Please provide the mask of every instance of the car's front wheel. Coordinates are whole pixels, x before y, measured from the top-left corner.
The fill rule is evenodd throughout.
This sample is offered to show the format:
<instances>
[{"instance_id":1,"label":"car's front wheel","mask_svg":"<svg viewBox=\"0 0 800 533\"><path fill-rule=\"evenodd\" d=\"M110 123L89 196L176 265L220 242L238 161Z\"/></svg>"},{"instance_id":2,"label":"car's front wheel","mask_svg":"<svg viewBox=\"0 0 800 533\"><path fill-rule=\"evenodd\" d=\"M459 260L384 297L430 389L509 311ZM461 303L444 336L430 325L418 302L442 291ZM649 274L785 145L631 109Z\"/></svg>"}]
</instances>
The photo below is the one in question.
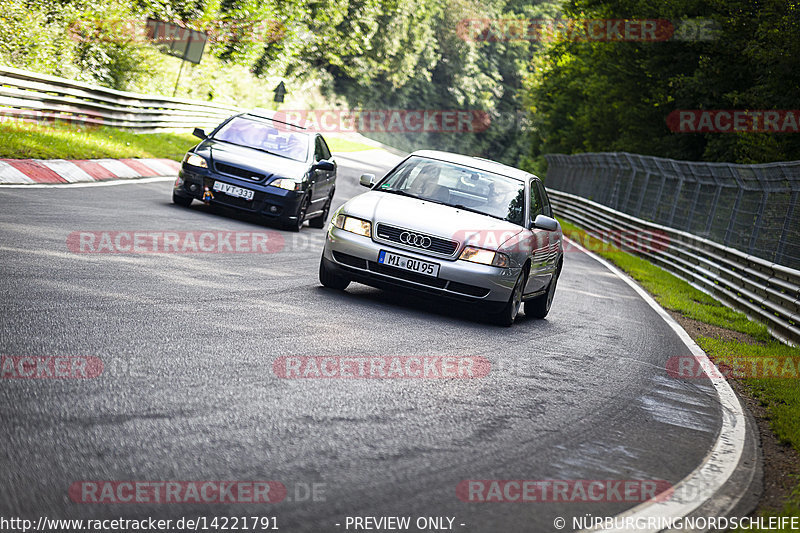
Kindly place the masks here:
<instances>
[{"instance_id":1,"label":"car's front wheel","mask_svg":"<svg viewBox=\"0 0 800 533\"><path fill-rule=\"evenodd\" d=\"M493 316L494 322L499 325L506 327L510 327L513 323L517 316L522 302L522 296L526 279L526 275L523 271L518 277L508 301L501 311Z\"/></svg>"},{"instance_id":2,"label":"car's front wheel","mask_svg":"<svg viewBox=\"0 0 800 533\"><path fill-rule=\"evenodd\" d=\"M285 228L291 231L295 232L299 232L305 220L306 214L307 213L310 201L308 195L301 200L298 209L296 213L296 220L289 220L284 223Z\"/></svg>"},{"instance_id":3,"label":"car's front wheel","mask_svg":"<svg viewBox=\"0 0 800 533\"><path fill-rule=\"evenodd\" d=\"M555 274L550 283L546 292L542 295L530 300L526 301L524 305L524 311L526 316L534 318L542 319L546 317L552 305L560 270Z\"/></svg>"},{"instance_id":4,"label":"car's front wheel","mask_svg":"<svg viewBox=\"0 0 800 533\"><path fill-rule=\"evenodd\" d=\"M326 223L328 219L329 214L333 196L333 191L328 197L325 204L323 208L323 212L318 216L314 218L309 220L309 226L313 228L324 228Z\"/></svg>"},{"instance_id":5,"label":"car's front wheel","mask_svg":"<svg viewBox=\"0 0 800 533\"><path fill-rule=\"evenodd\" d=\"M339 290L345 290L350 283L350 280L333 272L326 267L325 260L321 258L319 270L319 278L322 285L329 288Z\"/></svg>"},{"instance_id":6,"label":"car's front wheel","mask_svg":"<svg viewBox=\"0 0 800 533\"><path fill-rule=\"evenodd\" d=\"M181 206L186 207L190 206L193 200L193 197L186 197L180 196L173 192L172 196L172 200L174 204Z\"/></svg>"}]
</instances>

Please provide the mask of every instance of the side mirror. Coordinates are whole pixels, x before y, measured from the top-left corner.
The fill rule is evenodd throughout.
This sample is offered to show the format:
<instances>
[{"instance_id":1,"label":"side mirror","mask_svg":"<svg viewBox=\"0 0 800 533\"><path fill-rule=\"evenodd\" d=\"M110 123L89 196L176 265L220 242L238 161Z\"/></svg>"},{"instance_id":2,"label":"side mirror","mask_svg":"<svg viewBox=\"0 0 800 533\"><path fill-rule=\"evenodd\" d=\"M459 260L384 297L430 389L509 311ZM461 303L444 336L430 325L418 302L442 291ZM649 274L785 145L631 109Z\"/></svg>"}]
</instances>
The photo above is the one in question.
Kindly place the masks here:
<instances>
[{"instance_id":1,"label":"side mirror","mask_svg":"<svg viewBox=\"0 0 800 533\"><path fill-rule=\"evenodd\" d=\"M533 224L533 228L541 229L549 231L556 231L558 228L558 222L554 219L545 215L539 214L535 219Z\"/></svg>"},{"instance_id":2,"label":"side mirror","mask_svg":"<svg viewBox=\"0 0 800 533\"><path fill-rule=\"evenodd\" d=\"M194 136L199 138L201 139L205 139L208 137L207 136L203 129L199 128L194 128L193 133Z\"/></svg>"},{"instance_id":3,"label":"side mirror","mask_svg":"<svg viewBox=\"0 0 800 533\"><path fill-rule=\"evenodd\" d=\"M333 162L326 160L321 160L316 163L312 167L314 170L331 171L335 170L335 166Z\"/></svg>"},{"instance_id":4,"label":"side mirror","mask_svg":"<svg viewBox=\"0 0 800 533\"><path fill-rule=\"evenodd\" d=\"M360 178L360 185L365 187L372 188L374 185L377 177L373 174L366 173L368 174L362 174Z\"/></svg>"}]
</instances>

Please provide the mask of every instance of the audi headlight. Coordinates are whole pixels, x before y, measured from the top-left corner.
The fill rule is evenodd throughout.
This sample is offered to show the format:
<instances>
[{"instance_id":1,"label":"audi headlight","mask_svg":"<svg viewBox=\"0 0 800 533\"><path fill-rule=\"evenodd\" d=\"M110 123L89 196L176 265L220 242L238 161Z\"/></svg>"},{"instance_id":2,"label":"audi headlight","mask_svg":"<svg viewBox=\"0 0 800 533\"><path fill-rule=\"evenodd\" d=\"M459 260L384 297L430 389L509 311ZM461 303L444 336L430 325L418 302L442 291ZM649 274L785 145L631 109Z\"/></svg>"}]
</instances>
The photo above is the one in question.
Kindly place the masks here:
<instances>
[{"instance_id":1,"label":"audi headlight","mask_svg":"<svg viewBox=\"0 0 800 533\"><path fill-rule=\"evenodd\" d=\"M299 190L301 184L289 178L278 178L269 183L269 185L291 191Z\"/></svg>"},{"instance_id":2,"label":"audi headlight","mask_svg":"<svg viewBox=\"0 0 800 533\"><path fill-rule=\"evenodd\" d=\"M341 214L340 214L335 217L333 225L338 228L350 232L367 237L371 237L371 222Z\"/></svg>"},{"instance_id":3,"label":"audi headlight","mask_svg":"<svg viewBox=\"0 0 800 533\"><path fill-rule=\"evenodd\" d=\"M460 255L459 259L476 263L506 268L510 266L510 260L509 256L503 253L485 249L470 246L466 246Z\"/></svg>"},{"instance_id":4,"label":"audi headlight","mask_svg":"<svg viewBox=\"0 0 800 533\"><path fill-rule=\"evenodd\" d=\"M196 154L192 153L187 153L184 158L183 163L187 165L203 168L208 168L207 161L202 157Z\"/></svg>"}]
</instances>

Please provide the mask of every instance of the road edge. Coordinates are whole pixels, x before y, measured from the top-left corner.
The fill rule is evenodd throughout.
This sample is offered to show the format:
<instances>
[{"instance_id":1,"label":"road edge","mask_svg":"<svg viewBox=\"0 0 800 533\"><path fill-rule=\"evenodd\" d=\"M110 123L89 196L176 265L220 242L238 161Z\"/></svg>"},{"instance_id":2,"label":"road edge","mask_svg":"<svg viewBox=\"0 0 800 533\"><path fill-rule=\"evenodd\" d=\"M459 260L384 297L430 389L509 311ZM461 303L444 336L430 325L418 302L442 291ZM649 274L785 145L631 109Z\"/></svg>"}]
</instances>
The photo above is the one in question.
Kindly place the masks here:
<instances>
[{"instance_id":1,"label":"road edge","mask_svg":"<svg viewBox=\"0 0 800 533\"><path fill-rule=\"evenodd\" d=\"M702 533L719 530L717 527L687 528L671 528L648 524L650 520L666 522L670 519L682 522L685 517L717 517L744 516L755 509L760 495L763 470L759 435L753 417L746 409L728 382L722 377L708 378L715 389L722 411L722 424L716 441L700 465L669 490L673 493L661 502L658 496L616 516L612 528L592 528L581 532L604 531L626 532L630 531L658 533L662 531L696 531ZM633 279L611 263L588 250L579 244L565 237L571 245L587 254L629 285L674 331L704 368L710 368L713 364L701 348L663 307ZM646 527L636 527L637 522Z\"/></svg>"}]
</instances>

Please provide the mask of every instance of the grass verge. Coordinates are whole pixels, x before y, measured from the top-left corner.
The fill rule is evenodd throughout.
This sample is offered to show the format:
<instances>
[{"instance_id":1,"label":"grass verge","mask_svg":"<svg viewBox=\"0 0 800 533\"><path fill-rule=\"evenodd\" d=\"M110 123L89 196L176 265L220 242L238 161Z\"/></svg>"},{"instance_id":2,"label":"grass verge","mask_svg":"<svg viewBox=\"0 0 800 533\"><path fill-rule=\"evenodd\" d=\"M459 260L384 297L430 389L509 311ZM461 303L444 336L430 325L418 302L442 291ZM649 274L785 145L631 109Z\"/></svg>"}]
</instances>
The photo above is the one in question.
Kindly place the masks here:
<instances>
[{"instance_id":1,"label":"grass verge","mask_svg":"<svg viewBox=\"0 0 800 533\"><path fill-rule=\"evenodd\" d=\"M165 158L180 161L187 150L200 141L189 133L136 133L117 128L80 126L64 123L45 125L15 122L0 123L0 158L23 159L86 159L109 158ZM375 149L374 147L357 141L341 137L330 137L326 140L332 152L351 152Z\"/></svg>"},{"instance_id":2,"label":"grass verge","mask_svg":"<svg viewBox=\"0 0 800 533\"><path fill-rule=\"evenodd\" d=\"M189 133L157 133L141 134L110 127L89 127L58 123L45 126L23 123L2 123L0 127L0 158L63 159L134 158L165 158L180 161L187 150L199 141Z\"/></svg>"},{"instance_id":3,"label":"grass verge","mask_svg":"<svg viewBox=\"0 0 800 533\"><path fill-rule=\"evenodd\" d=\"M352 152L377 149L376 147L368 145L364 143L342 137L327 137L326 135L325 140L329 148L333 152Z\"/></svg>"},{"instance_id":4,"label":"grass verge","mask_svg":"<svg viewBox=\"0 0 800 533\"><path fill-rule=\"evenodd\" d=\"M800 367L800 348L789 347L772 338L763 324L751 321L743 314L726 307L711 297L657 266L589 235L579 227L561 220L564 235L613 263L643 286L663 307L690 319L731 331L745 334L745 341L718 336L698 336L694 339L716 364L723 365L739 361L759 361L757 377L733 377L744 385L744 389L765 408L770 427L781 444L792 447L800 453ZM794 488L784 501L783 508L763 511L763 516L800 516L800 480L794 479Z\"/></svg>"}]
</instances>

